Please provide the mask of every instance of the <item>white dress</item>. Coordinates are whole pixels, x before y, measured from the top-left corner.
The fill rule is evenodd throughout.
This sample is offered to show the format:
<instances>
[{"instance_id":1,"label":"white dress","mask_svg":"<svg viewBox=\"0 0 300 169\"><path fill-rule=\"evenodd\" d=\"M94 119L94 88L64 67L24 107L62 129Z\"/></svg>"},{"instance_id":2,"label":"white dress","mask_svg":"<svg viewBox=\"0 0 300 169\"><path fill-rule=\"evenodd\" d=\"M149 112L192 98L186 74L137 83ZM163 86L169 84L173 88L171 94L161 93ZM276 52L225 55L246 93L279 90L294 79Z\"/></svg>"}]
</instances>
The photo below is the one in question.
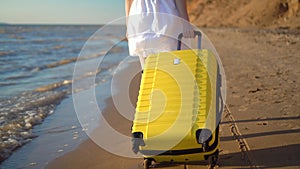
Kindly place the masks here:
<instances>
[{"instance_id":1,"label":"white dress","mask_svg":"<svg viewBox=\"0 0 300 169\"><path fill-rule=\"evenodd\" d=\"M183 29L183 23L187 22L178 16L179 14L175 4L175 0L134 0L131 6L127 24L127 33L129 49L129 54L132 56L139 56L140 58L144 58L151 54L156 53L177 50L177 38L179 34Z\"/></svg>"}]
</instances>

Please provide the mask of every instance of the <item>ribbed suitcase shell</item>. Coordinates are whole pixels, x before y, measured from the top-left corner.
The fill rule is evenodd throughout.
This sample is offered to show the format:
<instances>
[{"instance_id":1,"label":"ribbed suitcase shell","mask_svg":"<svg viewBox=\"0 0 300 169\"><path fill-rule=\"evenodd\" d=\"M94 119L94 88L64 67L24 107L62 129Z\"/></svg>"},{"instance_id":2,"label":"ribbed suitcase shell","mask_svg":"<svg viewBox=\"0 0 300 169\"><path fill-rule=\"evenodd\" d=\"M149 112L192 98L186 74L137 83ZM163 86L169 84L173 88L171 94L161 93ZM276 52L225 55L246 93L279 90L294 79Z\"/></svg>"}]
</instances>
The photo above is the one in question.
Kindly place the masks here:
<instances>
[{"instance_id":1,"label":"ribbed suitcase shell","mask_svg":"<svg viewBox=\"0 0 300 169\"><path fill-rule=\"evenodd\" d=\"M208 156L214 153L219 148L219 136L217 132L213 132L211 141L209 142L210 150L207 152L201 152L202 145L197 142L196 134L197 130L205 128L214 131L218 125L216 119L218 106L216 102L217 92L218 65L213 53L207 50L180 50L171 52L167 52L151 55L147 57L142 77L137 105L132 129L132 133L138 132L143 133L144 146L140 146L140 152L147 158L153 158L156 162L169 161L173 161L180 162L206 160Z\"/></svg>"}]
</instances>

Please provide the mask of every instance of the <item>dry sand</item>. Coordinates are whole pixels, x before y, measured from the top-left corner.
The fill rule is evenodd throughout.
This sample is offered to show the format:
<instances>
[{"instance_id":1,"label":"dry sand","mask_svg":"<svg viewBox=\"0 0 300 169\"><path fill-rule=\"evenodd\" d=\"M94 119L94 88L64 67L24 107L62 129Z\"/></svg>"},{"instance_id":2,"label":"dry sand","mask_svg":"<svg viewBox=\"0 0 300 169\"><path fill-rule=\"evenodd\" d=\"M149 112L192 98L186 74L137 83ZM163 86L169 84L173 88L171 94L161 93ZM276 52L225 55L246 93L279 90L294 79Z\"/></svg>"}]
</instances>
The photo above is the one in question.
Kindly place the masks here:
<instances>
[{"instance_id":1,"label":"dry sand","mask_svg":"<svg viewBox=\"0 0 300 169\"><path fill-rule=\"evenodd\" d=\"M300 70L299 66L300 58L300 32L295 31L234 29L204 29L204 31L212 41L216 47L221 57L227 78L227 104L232 113L228 116L225 112L222 120L221 131L221 141L220 168L260 168L300 168L300 129L299 80ZM85 169L95 168L99 169L142 168L142 159L133 159L123 158L109 153L102 149L90 140L87 140L79 146L76 150L65 155L51 162L46 168L51 169L63 168L78 169L87 168ZM111 100L106 100L109 105L104 112L106 119L109 119L111 125L119 131L130 135L131 122L121 117L113 105ZM136 77L132 84L130 95L133 105L136 99L139 81L139 77ZM189 168L207 168L205 164L190 165ZM229 118L233 117L239 130L232 129L233 121ZM176 165L174 166L165 166L162 168L184 168ZM126 76L126 71L120 74ZM139 66L135 62L133 66Z\"/></svg>"},{"instance_id":2,"label":"dry sand","mask_svg":"<svg viewBox=\"0 0 300 169\"><path fill-rule=\"evenodd\" d=\"M246 139L253 157L253 163L261 168L300 168L299 152L300 146L300 119L299 104L300 99L299 92L299 80L300 70L299 66L300 60L300 31L274 31L229 29L219 30L221 29L211 30L206 31L221 55L227 77L227 103L232 111L243 137ZM223 136L223 140L229 140L229 139Z\"/></svg>"},{"instance_id":3,"label":"dry sand","mask_svg":"<svg viewBox=\"0 0 300 169\"><path fill-rule=\"evenodd\" d=\"M188 5L190 17L191 21L202 27L222 27L257 28L281 28L300 29L300 0L188 0Z\"/></svg>"}]
</instances>

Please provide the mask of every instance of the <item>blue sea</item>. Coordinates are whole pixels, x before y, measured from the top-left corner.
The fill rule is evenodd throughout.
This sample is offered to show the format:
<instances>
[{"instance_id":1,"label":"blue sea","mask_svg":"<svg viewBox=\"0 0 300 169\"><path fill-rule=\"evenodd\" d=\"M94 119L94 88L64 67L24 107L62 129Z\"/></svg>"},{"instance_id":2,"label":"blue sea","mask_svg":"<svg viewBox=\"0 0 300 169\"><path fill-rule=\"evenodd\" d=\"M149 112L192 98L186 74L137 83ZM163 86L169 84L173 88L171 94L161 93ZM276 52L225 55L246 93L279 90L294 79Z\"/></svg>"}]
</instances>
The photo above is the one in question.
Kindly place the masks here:
<instances>
[{"instance_id":1,"label":"blue sea","mask_svg":"<svg viewBox=\"0 0 300 169\"><path fill-rule=\"evenodd\" d=\"M6 26L0 26L0 92L1 94L0 99L6 99L22 92L26 91L33 90L39 87L72 78L74 64L76 60L68 64L59 64L64 61L76 59L85 43L97 30L101 29L101 26L74 26L68 25L64 26L58 25L8 25ZM105 36L95 42L95 48L108 48L104 45L112 45L104 42L106 41L113 40L113 38L118 38L125 35L120 35L125 27L117 26L111 32L103 33ZM96 53L91 53L92 55Z\"/></svg>"},{"instance_id":2,"label":"blue sea","mask_svg":"<svg viewBox=\"0 0 300 169\"><path fill-rule=\"evenodd\" d=\"M0 148L0 168L10 169L21 168L42 168L50 161L73 149L84 140L88 138L78 121L74 108L72 98L72 84L74 65L86 62L95 62L105 56L105 61L99 66L95 83L99 92L99 104L104 104L104 100L111 96L110 87L110 83L113 72L123 59L128 56L128 49L127 42L119 39L124 39L125 35L125 26L113 25L105 27L101 25L0 25L0 32L0 139L1 143ZM84 76L78 78L84 79L88 77ZM93 36L98 31L98 36ZM85 48L84 52L81 50Z\"/></svg>"}]
</instances>

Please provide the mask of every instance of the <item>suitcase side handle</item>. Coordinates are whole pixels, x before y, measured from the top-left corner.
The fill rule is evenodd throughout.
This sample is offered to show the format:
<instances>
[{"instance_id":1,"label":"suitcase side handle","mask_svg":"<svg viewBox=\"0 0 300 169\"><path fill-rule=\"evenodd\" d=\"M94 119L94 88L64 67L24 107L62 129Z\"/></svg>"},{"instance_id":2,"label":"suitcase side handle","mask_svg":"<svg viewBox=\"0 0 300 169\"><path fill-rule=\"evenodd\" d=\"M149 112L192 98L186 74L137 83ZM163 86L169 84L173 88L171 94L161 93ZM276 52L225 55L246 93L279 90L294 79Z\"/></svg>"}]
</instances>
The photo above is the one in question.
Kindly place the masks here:
<instances>
[{"instance_id":1,"label":"suitcase side handle","mask_svg":"<svg viewBox=\"0 0 300 169\"><path fill-rule=\"evenodd\" d=\"M195 36L198 36L198 46L197 44L198 49L201 49L201 45L202 33L199 31L194 31ZM183 37L183 33L181 33L178 35L178 39L177 50L181 50L181 41Z\"/></svg>"}]
</instances>

